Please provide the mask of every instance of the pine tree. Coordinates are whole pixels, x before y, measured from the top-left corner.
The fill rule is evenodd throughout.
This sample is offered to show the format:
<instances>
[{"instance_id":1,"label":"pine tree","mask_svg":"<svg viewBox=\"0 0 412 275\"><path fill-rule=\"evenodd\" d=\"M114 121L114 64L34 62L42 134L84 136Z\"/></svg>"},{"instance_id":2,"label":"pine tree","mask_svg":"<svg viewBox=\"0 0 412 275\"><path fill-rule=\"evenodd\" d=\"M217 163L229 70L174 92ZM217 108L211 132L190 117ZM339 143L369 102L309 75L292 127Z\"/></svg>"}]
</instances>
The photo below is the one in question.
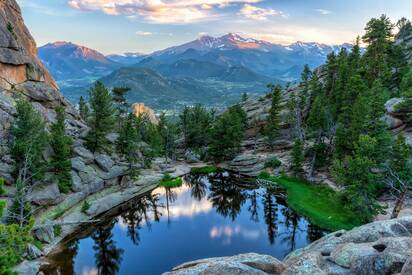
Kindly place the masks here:
<instances>
[{"instance_id":1,"label":"pine tree","mask_svg":"<svg viewBox=\"0 0 412 275\"><path fill-rule=\"evenodd\" d=\"M120 128L122 118L126 118L128 110L129 106L126 99L126 95L130 90L130 88L122 87L116 87L111 90L112 95L114 104L117 111L117 114L119 125Z\"/></svg>"},{"instance_id":2,"label":"pine tree","mask_svg":"<svg viewBox=\"0 0 412 275\"><path fill-rule=\"evenodd\" d=\"M51 160L50 165L54 173L57 180L60 191L67 194L70 190L72 185L71 168L72 145L73 141L69 136L65 134L65 115L63 107L58 107L56 110L57 115L56 122L51 125L50 130L50 144L54 152Z\"/></svg>"},{"instance_id":3,"label":"pine tree","mask_svg":"<svg viewBox=\"0 0 412 275\"><path fill-rule=\"evenodd\" d=\"M235 105L230 108L226 112L216 119L211 130L211 140L208 153L213 160L217 161L221 161L233 158L235 154L239 152L241 143L243 139L244 134L247 124L246 120L247 116L246 114L239 105Z\"/></svg>"},{"instance_id":4,"label":"pine tree","mask_svg":"<svg viewBox=\"0 0 412 275\"><path fill-rule=\"evenodd\" d=\"M242 102L244 102L248 100L248 94L247 93L243 93L242 96Z\"/></svg>"},{"instance_id":5,"label":"pine tree","mask_svg":"<svg viewBox=\"0 0 412 275\"><path fill-rule=\"evenodd\" d=\"M130 164L129 174L133 177L137 177L138 173L138 169L136 168L136 164L139 159L139 142L141 141L137 130L135 126L135 121L136 119L134 113L129 113L129 114L119 131L119 136L116 143L116 149L119 154L125 157Z\"/></svg>"},{"instance_id":6,"label":"pine tree","mask_svg":"<svg viewBox=\"0 0 412 275\"><path fill-rule=\"evenodd\" d=\"M16 105L17 117L11 128L11 153L13 158L16 163L16 177L25 182L30 183L32 179L42 179L44 174L45 167L45 163L43 159L42 153L46 146L48 141L45 129L45 125L41 116L38 112L34 110L31 104L27 101L23 100L19 100Z\"/></svg>"},{"instance_id":7,"label":"pine tree","mask_svg":"<svg viewBox=\"0 0 412 275\"><path fill-rule=\"evenodd\" d=\"M343 202L349 210L353 211L362 223L370 222L376 214L382 213L382 208L376 201L376 197L383 183L381 175L372 171L375 169L380 168L380 166L376 159L376 152L378 144L377 140L367 135L361 135L358 141L355 145L353 156L349 156L342 160L336 160L333 166L333 170L338 183L345 188L342 194Z\"/></svg>"},{"instance_id":8,"label":"pine tree","mask_svg":"<svg viewBox=\"0 0 412 275\"><path fill-rule=\"evenodd\" d=\"M281 86L277 85L270 85L268 86L271 90L271 107L269 111L269 114L264 131L269 144L272 145L274 141L279 134L281 118L280 120L281 105L280 107L282 90Z\"/></svg>"},{"instance_id":9,"label":"pine tree","mask_svg":"<svg viewBox=\"0 0 412 275\"><path fill-rule=\"evenodd\" d=\"M163 112L160 116L158 127L158 130L162 139L163 148L163 152L165 159L166 163L168 163L168 159L173 159L175 158L176 148L176 129L175 125L169 122L166 117L164 113Z\"/></svg>"},{"instance_id":10,"label":"pine tree","mask_svg":"<svg viewBox=\"0 0 412 275\"><path fill-rule=\"evenodd\" d=\"M89 113L89 109L88 105L84 99L83 96L81 96L79 102L79 111L80 115L83 120L87 121Z\"/></svg>"},{"instance_id":11,"label":"pine tree","mask_svg":"<svg viewBox=\"0 0 412 275\"><path fill-rule=\"evenodd\" d=\"M296 139L293 146L292 150L292 154L291 169L296 177L301 177L303 172L304 154L304 147L303 143L300 139Z\"/></svg>"},{"instance_id":12,"label":"pine tree","mask_svg":"<svg viewBox=\"0 0 412 275\"><path fill-rule=\"evenodd\" d=\"M115 121L114 118L114 111L112 99L109 92L99 80L90 91L90 104L91 112L88 120L88 124L91 129L86 137L86 147L93 152L97 152L110 151L109 144L110 144L106 136L109 133L113 130Z\"/></svg>"},{"instance_id":13,"label":"pine tree","mask_svg":"<svg viewBox=\"0 0 412 275\"><path fill-rule=\"evenodd\" d=\"M181 132L182 132L186 149L198 150L210 143L210 129L213 122L213 117L212 113L205 108L199 104L192 107L188 107L186 106L179 116L179 120L178 124Z\"/></svg>"},{"instance_id":14,"label":"pine tree","mask_svg":"<svg viewBox=\"0 0 412 275\"><path fill-rule=\"evenodd\" d=\"M45 129L45 125L39 113L33 109L32 105L28 101L22 100L18 100L16 106L17 116L11 128L11 155L16 164L15 180L16 184L16 192L13 199L13 203L8 214L8 222L18 224L22 227L29 223L32 212L29 201L28 195L30 194L36 183L44 177L45 165L42 154L47 144L48 139Z\"/></svg>"},{"instance_id":15,"label":"pine tree","mask_svg":"<svg viewBox=\"0 0 412 275\"><path fill-rule=\"evenodd\" d=\"M394 27L390 20L387 16L383 15L379 18L374 18L369 21L365 29L366 33L363 37L363 41L368 45L367 50L363 58L365 71L365 77L371 87L376 79L379 79L386 87L389 83L391 72L389 57L389 52L391 49L393 44L392 40L393 36L392 32Z\"/></svg>"}]
</instances>

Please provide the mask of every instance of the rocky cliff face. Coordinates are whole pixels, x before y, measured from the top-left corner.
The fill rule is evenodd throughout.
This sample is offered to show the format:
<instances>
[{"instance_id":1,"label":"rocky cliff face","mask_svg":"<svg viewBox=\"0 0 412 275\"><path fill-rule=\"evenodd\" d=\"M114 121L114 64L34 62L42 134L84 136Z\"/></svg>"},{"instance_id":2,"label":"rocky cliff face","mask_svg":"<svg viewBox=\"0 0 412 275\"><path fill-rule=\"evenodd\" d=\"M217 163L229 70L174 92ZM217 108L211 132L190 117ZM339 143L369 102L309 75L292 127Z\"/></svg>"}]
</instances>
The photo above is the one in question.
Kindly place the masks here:
<instances>
[{"instance_id":1,"label":"rocky cliff face","mask_svg":"<svg viewBox=\"0 0 412 275\"><path fill-rule=\"evenodd\" d=\"M39 205L52 205L63 201L67 207L76 204L89 195L98 191L115 182L116 178L124 174L127 169L127 164L122 162L115 156L109 156L98 154L93 154L83 147L83 139L89 129L80 118L76 109L64 98L55 82L38 58L36 44L25 25L18 5L15 0L0 0L0 177L6 178L6 183L12 186L13 179L11 175L14 163L8 153L7 145L9 136L9 128L16 115L15 104L16 99L20 97L26 98L43 117L48 125L56 119L55 107L64 106L66 113L66 131L74 138L74 156L72 160L72 166L73 188L74 194L64 196L60 193L56 183L47 175L44 183L38 186L31 196L32 202ZM44 154L44 159L48 160L52 153L50 148ZM110 135L110 141L115 142L116 135Z\"/></svg>"},{"instance_id":2,"label":"rocky cliff face","mask_svg":"<svg viewBox=\"0 0 412 275\"><path fill-rule=\"evenodd\" d=\"M355 274L364 275L373 274L377 275L392 274L399 274L403 275L412 274L412 216L399 219L376 222L362 226L351 231L338 231L324 237L305 248L296 250L287 256L282 262L270 256L254 254L244 254L239 256L207 259L186 263L175 268L167 275L193 274L275 274L293 275L298 274L316 275L327 274L344 275Z\"/></svg>"}]
</instances>

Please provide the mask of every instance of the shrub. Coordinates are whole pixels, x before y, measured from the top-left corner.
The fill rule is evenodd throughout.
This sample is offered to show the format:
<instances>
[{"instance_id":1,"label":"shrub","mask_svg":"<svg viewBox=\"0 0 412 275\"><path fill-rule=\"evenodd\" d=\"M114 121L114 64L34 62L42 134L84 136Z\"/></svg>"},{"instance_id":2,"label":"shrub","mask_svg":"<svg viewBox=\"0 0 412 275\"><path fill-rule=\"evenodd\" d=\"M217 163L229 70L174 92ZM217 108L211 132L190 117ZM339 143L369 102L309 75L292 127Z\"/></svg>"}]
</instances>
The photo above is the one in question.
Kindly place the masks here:
<instances>
[{"instance_id":1,"label":"shrub","mask_svg":"<svg viewBox=\"0 0 412 275\"><path fill-rule=\"evenodd\" d=\"M53 228L54 234L56 237L60 236L62 232L62 226L60 225L55 225Z\"/></svg>"},{"instance_id":2,"label":"shrub","mask_svg":"<svg viewBox=\"0 0 412 275\"><path fill-rule=\"evenodd\" d=\"M282 162L278 159L276 158L277 157L273 158L269 160L265 163L265 168L277 168L281 166L282 164Z\"/></svg>"},{"instance_id":3,"label":"shrub","mask_svg":"<svg viewBox=\"0 0 412 275\"><path fill-rule=\"evenodd\" d=\"M261 171L258 177L259 179L263 179L266 180L270 179L270 174L266 171Z\"/></svg>"},{"instance_id":4,"label":"shrub","mask_svg":"<svg viewBox=\"0 0 412 275\"><path fill-rule=\"evenodd\" d=\"M85 200L82 206L81 211L81 212L86 214L86 212L90 207L90 205L87 200Z\"/></svg>"}]
</instances>

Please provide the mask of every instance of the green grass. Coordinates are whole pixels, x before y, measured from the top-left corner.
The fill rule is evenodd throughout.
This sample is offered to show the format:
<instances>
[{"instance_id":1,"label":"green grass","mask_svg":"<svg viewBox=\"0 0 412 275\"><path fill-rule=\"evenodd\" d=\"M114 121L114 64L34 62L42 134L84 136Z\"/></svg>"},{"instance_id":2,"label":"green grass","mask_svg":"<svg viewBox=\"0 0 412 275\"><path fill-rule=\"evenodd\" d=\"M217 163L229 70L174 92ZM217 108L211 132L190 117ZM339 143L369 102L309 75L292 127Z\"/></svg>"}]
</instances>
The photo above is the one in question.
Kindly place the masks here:
<instances>
[{"instance_id":1,"label":"green grass","mask_svg":"<svg viewBox=\"0 0 412 275\"><path fill-rule=\"evenodd\" d=\"M183 181L181 177L173 179L169 174L166 174L160 182L159 184L161 187L172 188L181 187L183 183Z\"/></svg>"},{"instance_id":2,"label":"green grass","mask_svg":"<svg viewBox=\"0 0 412 275\"><path fill-rule=\"evenodd\" d=\"M270 180L275 182L287 190L287 200L288 206L301 215L308 217L311 222L325 229L333 231L344 229L348 230L360 225L354 221L357 221L355 214L346 209L340 201L336 192L330 188L325 186L315 185L288 178L280 177L270 177Z\"/></svg>"},{"instance_id":3,"label":"green grass","mask_svg":"<svg viewBox=\"0 0 412 275\"><path fill-rule=\"evenodd\" d=\"M215 166L211 166L211 165L209 166L199 167L195 167L191 168L191 174L198 175L205 175L213 173L221 172L223 170L220 168Z\"/></svg>"}]
</instances>

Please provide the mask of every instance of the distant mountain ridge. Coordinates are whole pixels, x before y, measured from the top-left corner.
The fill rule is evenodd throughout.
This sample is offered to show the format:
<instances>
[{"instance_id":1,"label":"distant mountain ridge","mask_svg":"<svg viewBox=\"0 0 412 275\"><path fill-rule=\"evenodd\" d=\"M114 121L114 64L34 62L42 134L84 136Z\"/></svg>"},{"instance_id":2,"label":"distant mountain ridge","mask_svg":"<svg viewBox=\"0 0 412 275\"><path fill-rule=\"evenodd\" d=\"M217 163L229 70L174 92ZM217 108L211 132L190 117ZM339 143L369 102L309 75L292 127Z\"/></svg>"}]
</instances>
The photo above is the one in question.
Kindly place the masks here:
<instances>
[{"instance_id":1,"label":"distant mountain ridge","mask_svg":"<svg viewBox=\"0 0 412 275\"><path fill-rule=\"evenodd\" d=\"M57 80L66 96L73 101L77 101L80 95L85 95L90 84L99 79L110 87L118 85L123 86L127 85L131 88L130 99L141 101L149 106L159 109L175 107L174 101L180 106L200 102L208 105L233 103L243 92L259 95L265 92L267 83L278 83L282 84L298 80L305 64L313 68L317 67L325 62L329 53L340 51L343 47L351 49L352 44L332 45L317 43L298 42L288 45L281 45L251 38L245 38L233 32L220 37L202 36L192 41L149 54L131 53L104 55L95 50L68 42L60 42L50 43L39 48L39 56Z\"/></svg>"},{"instance_id":2,"label":"distant mountain ridge","mask_svg":"<svg viewBox=\"0 0 412 275\"><path fill-rule=\"evenodd\" d=\"M111 60L98 51L69 42L59 41L60 42L49 43L38 48L38 54L40 58L46 66L49 69L56 80L60 81L69 79L82 78L89 76L94 78L103 76L120 67L121 65Z\"/></svg>"}]
</instances>

